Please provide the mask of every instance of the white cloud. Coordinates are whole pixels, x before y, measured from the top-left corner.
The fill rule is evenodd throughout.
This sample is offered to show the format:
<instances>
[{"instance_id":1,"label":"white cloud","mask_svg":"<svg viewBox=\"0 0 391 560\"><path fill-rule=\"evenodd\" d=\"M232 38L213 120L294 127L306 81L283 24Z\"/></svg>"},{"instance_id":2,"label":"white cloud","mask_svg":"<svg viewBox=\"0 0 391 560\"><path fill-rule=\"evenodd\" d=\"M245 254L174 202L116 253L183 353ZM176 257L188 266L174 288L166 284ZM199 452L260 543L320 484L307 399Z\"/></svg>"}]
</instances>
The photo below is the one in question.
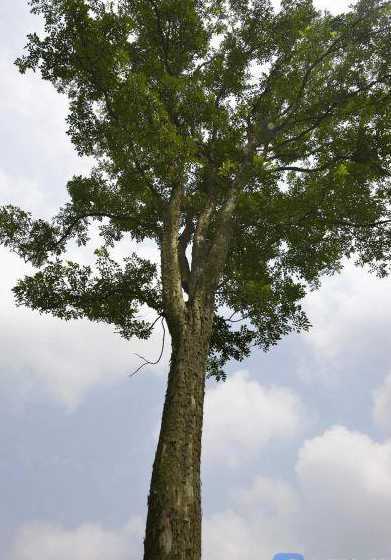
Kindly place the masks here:
<instances>
[{"instance_id":1,"label":"white cloud","mask_svg":"<svg viewBox=\"0 0 391 560\"><path fill-rule=\"evenodd\" d=\"M324 279L320 290L310 293L305 300L305 308L313 325L308 335L303 335L308 345L313 348L316 353L320 353L327 358L336 358L343 354L347 357L376 351L380 348L388 348L388 329L391 310L391 301L389 297L391 278L379 279L360 268L347 264L342 273L333 277Z\"/></svg>"},{"instance_id":2,"label":"white cloud","mask_svg":"<svg viewBox=\"0 0 391 560\"><path fill-rule=\"evenodd\" d=\"M238 494L233 508L206 519L204 523L204 547L208 560L218 560L222 558L226 560L258 560L262 558L271 560L276 552L289 551L299 551L300 547L294 522L299 506L298 496L294 489L286 482L263 477L257 477L249 488Z\"/></svg>"},{"instance_id":3,"label":"white cloud","mask_svg":"<svg viewBox=\"0 0 391 560\"><path fill-rule=\"evenodd\" d=\"M285 551L304 553L305 557L326 560L330 558L385 558L390 556L389 521L391 514L391 442L378 443L366 435L337 425L319 436L305 442L300 450L296 466L297 479L294 484L258 476L249 488L238 493L230 509L205 519L205 549L209 560L221 558L228 560L257 560L261 558L271 558L275 553Z\"/></svg>"},{"instance_id":4,"label":"white cloud","mask_svg":"<svg viewBox=\"0 0 391 560\"><path fill-rule=\"evenodd\" d=\"M372 499L383 498L391 507L391 442L380 443L373 441L368 435L355 431L351 431L342 426L335 426L319 436L305 442L300 451L296 469L301 484L308 496L316 490L317 501L322 500L323 505L328 504L341 510L346 508L352 515L365 496ZM357 494L356 489L361 489Z\"/></svg>"},{"instance_id":5,"label":"white cloud","mask_svg":"<svg viewBox=\"0 0 391 560\"><path fill-rule=\"evenodd\" d=\"M239 514L231 510L213 516L204 522L204 548L205 552L204 556L210 560L220 560L222 557L226 560L254 560L262 557L266 558L271 555L262 555L262 550L257 549L257 544L253 532L246 519Z\"/></svg>"},{"instance_id":6,"label":"white cloud","mask_svg":"<svg viewBox=\"0 0 391 560\"><path fill-rule=\"evenodd\" d=\"M0 188L1 204L15 204L29 210L36 216L42 216L42 214L45 210L45 197L36 179L30 180L20 176L9 176L0 168Z\"/></svg>"},{"instance_id":7,"label":"white cloud","mask_svg":"<svg viewBox=\"0 0 391 560\"><path fill-rule=\"evenodd\" d=\"M299 512L299 502L298 495L289 484L281 480L277 480L261 476L257 476L249 488L238 493L237 498L237 502L242 511L249 513L257 512L272 516L283 514L287 515Z\"/></svg>"},{"instance_id":8,"label":"white cloud","mask_svg":"<svg viewBox=\"0 0 391 560\"><path fill-rule=\"evenodd\" d=\"M303 423L303 412L300 400L290 389L282 387L265 387L250 378L249 374L245 372L239 372L232 376L224 383L214 386L207 391L205 407L204 456L207 463L221 462L233 466L238 465L245 458L253 455L272 440L288 439L298 435Z\"/></svg>"},{"instance_id":9,"label":"white cloud","mask_svg":"<svg viewBox=\"0 0 391 560\"><path fill-rule=\"evenodd\" d=\"M0 70L2 78L2 87L0 91L0 117L2 124L2 164L0 170L0 204L11 203L19 205L42 216L49 216L67 199L66 182L75 174L89 171L91 167L91 159L78 157L66 133L66 124L67 104L65 98L57 93L51 85L32 73L22 77L13 63L13 57L2 50L0 54Z\"/></svg>"},{"instance_id":10,"label":"white cloud","mask_svg":"<svg viewBox=\"0 0 391 560\"><path fill-rule=\"evenodd\" d=\"M389 534L389 521L391 514L391 442L377 443L366 435L337 426L327 431L322 435L306 442L300 452L296 468L303 501L304 536L307 540L307 548L313 556L320 548L324 557L385 557L391 553Z\"/></svg>"},{"instance_id":11,"label":"white cloud","mask_svg":"<svg viewBox=\"0 0 391 560\"><path fill-rule=\"evenodd\" d=\"M60 560L138 560L141 556L141 546L143 531L143 522L137 518L133 518L123 529L115 530L106 529L94 524L85 524L74 529L65 529L60 526L42 523L31 523L21 528L17 533L11 554L10 560Z\"/></svg>"},{"instance_id":12,"label":"white cloud","mask_svg":"<svg viewBox=\"0 0 391 560\"><path fill-rule=\"evenodd\" d=\"M338 14L349 10L349 6L352 4L352 0L314 0L314 5L319 9L323 10L327 10L333 14Z\"/></svg>"},{"instance_id":13,"label":"white cloud","mask_svg":"<svg viewBox=\"0 0 391 560\"><path fill-rule=\"evenodd\" d=\"M382 385L374 391L374 403L373 414L375 423L381 428L389 434L391 431L391 374L389 374Z\"/></svg>"}]
</instances>

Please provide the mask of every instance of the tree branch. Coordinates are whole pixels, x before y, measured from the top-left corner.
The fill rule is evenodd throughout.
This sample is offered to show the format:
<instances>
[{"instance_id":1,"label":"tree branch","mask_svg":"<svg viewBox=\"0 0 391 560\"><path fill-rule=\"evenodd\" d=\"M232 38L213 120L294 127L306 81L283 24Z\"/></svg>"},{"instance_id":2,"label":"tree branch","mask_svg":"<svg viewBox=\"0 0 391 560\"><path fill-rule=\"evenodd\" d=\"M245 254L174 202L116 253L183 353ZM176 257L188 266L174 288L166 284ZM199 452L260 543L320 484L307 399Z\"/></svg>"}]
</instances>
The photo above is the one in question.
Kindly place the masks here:
<instances>
[{"instance_id":1,"label":"tree branch","mask_svg":"<svg viewBox=\"0 0 391 560\"><path fill-rule=\"evenodd\" d=\"M349 27L349 30L335 39L331 44L329 48L324 51L315 61L309 65L303 77L301 85L298 93L295 100L281 113L280 117L287 116L290 112L298 107L304 95L306 87L311 77L312 72L331 54L338 51L343 46L336 48L351 30L366 19L365 16L356 19Z\"/></svg>"},{"instance_id":2,"label":"tree branch","mask_svg":"<svg viewBox=\"0 0 391 560\"><path fill-rule=\"evenodd\" d=\"M167 322L172 336L179 332L185 317L185 304L182 291L182 277L180 263L178 234L180 226L181 214L181 206L183 198L183 186L178 182L173 188L166 213L162 236L161 257L161 263L163 290L163 297L164 307L167 312Z\"/></svg>"},{"instance_id":3,"label":"tree branch","mask_svg":"<svg viewBox=\"0 0 391 560\"><path fill-rule=\"evenodd\" d=\"M168 53L168 42L163 31L160 14L158 9L154 0L149 0L152 6L156 19L157 31L160 38L161 47L163 55L165 68L168 74L174 75L170 68Z\"/></svg>"}]
</instances>

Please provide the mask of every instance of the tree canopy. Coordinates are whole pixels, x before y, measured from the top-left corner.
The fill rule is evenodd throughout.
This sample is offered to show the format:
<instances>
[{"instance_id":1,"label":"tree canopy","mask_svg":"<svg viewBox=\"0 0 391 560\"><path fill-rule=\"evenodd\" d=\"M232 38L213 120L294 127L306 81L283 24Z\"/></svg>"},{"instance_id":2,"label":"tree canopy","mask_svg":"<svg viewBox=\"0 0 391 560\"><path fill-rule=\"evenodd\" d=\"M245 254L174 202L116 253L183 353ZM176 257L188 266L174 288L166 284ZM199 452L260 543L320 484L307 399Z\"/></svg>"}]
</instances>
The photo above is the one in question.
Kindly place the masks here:
<instances>
[{"instance_id":1,"label":"tree canopy","mask_svg":"<svg viewBox=\"0 0 391 560\"><path fill-rule=\"evenodd\" d=\"M391 82L391 3L380 0L359 0L350 12L335 16L315 9L311 0L283 0L279 11L267 0L30 0L31 10L45 19L43 35L30 34L24 55L15 62L22 73L35 70L69 98L68 133L79 155L93 157L97 163L90 176L74 176L67 184L70 200L50 222L33 218L29 213L10 205L0 208L0 241L38 268L37 273L20 280L14 290L17 302L68 320L81 317L112 324L125 338L150 336L154 323L139 318L139 309L146 304L173 327L176 320L160 277L170 271L132 253L120 264L114 261L110 250L126 235L137 243L152 238L164 254L163 233L170 231L175 242L168 248L178 261L181 279L175 293L185 304L204 292L216 294L214 326L209 353L209 373L219 379L228 360L245 358L253 345L267 349L286 334L309 326L300 304L307 289L317 286L321 276L339 271L345 258L353 258L384 276L389 272L391 237L391 128L390 86ZM96 266L84 266L66 260L67 243L72 239L85 246L91 222L98 221L103 245L96 250Z\"/></svg>"}]
</instances>

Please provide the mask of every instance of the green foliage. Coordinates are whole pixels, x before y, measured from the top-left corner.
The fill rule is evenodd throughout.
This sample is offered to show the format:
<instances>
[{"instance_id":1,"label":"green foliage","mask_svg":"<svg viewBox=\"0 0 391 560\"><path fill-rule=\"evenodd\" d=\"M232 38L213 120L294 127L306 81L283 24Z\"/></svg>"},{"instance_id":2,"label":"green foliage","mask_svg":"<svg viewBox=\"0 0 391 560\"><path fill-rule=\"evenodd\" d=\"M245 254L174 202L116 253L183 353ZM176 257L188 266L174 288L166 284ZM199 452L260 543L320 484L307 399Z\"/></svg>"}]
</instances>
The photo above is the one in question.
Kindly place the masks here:
<instances>
[{"instance_id":1,"label":"green foliage","mask_svg":"<svg viewBox=\"0 0 391 560\"><path fill-rule=\"evenodd\" d=\"M120 334L127 339L136 336L140 338L148 338L151 332L151 325L145 321L137 319L137 314L141 305L147 305L161 314L160 292L156 280L156 267L147 261L134 255L126 259L123 269L107 255L107 250L96 251L98 257L95 267L85 266L69 261L62 262L58 260L51 262L32 277L27 276L13 289L18 305L27 305L42 312L47 312L59 318L67 320L85 317L92 321L104 322L115 326Z\"/></svg>"},{"instance_id":2,"label":"green foliage","mask_svg":"<svg viewBox=\"0 0 391 560\"><path fill-rule=\"evenodd\" d=\"M315 10L311 0L283 0L281 11L275 12L268 0L115 0L30 0L32 11L45 19L45 33L29 35L25 54L15 62L21 71L35 70L71 99L67 130L78 153L96 158L97 165L90 177L73 177L67 185L71 200L50 223L34 219L27 213L9 205L0 209L0 241L41 269L14 288L18 302L63 318L84 317L113 324L125 336L148 336L150 327L135 317L139 305L148 305L165 316L157 270L149 262L131 257L121 267L110 258L110 249L126 234L137 242L153 238L160 248L168 217L168 209L178 184L182 186L178 235L189 249L201 220L208 216L207 228L193 252L193 262L182 270L190 300L193 296L186 274L196 276L212 254L225 203L233 191L238 192L227 255L216 293L216 313L210 351L209 374L223 379L222 367L228 359L243 359L254 345L267 349L288 333L310 326L299 304L307 288L317 286L322 275L339 271L345 258L355 257L358 264L369 264L380 276L389 273L391 239L390 190L391 138L390 69L391 20L390 1L358 0L351 12L335 16ZM105 248L93 269L60 260L71 237L86 245L90 221L98 221Z\"/></svg>"}]
</instances>

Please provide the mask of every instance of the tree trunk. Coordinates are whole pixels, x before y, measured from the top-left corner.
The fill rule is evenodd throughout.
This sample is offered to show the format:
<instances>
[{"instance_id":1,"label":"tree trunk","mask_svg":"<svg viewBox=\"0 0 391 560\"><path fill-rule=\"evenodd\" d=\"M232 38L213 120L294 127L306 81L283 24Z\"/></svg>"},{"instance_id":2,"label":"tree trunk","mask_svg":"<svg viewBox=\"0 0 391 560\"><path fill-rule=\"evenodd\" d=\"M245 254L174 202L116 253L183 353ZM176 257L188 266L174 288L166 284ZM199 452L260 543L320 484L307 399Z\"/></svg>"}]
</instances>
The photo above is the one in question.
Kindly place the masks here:
<instances>
[{"instance_id":1,"label":"tree trunk","mask_svg":"<svg viewBox=\"0 0 391 560\"><path fill-rule=\"evenodd\" d=\"M172 341L172 355L159 440L154 463L148 505L148 512L144 550L144 560L201 560L201 488L200 473L204 394L205 388L205 372L212 319L212 313L196 313L188 307L186 314L186 319L180 332L177 331Z\"/></svg>"}]
</instances>

